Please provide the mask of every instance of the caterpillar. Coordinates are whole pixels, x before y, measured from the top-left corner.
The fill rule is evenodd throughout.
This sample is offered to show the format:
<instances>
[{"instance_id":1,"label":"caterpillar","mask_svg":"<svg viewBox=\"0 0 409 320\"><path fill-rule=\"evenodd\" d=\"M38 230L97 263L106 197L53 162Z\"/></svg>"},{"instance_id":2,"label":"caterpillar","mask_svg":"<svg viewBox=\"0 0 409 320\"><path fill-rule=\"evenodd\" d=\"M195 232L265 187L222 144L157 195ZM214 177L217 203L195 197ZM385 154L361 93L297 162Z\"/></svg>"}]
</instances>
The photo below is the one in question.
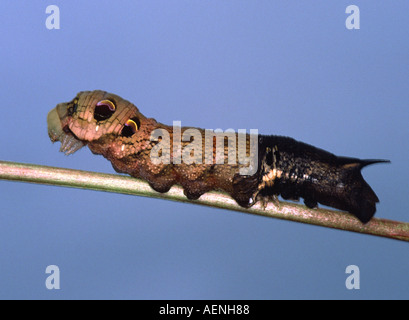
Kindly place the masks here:
<instances>
[{"instance_id":1,"label":"caterpillar","mask_svg":"<svg viewBox=\"0 0 409 320\"><path fill-rule=\"evenodd\" d=\"M93 153L102 155L109 160L116 171L146 180L154 190L163 193L168 191L175 184L181 185L187 198L194 200L210 190L220 190L226 192L242 207L249 207L260 201L264 202L269 200L278 201L277 197L281 196L285 200L295 200L304 199L304 204L311 209L317 207L318 203L351 213L363 223L367 223L374 216L379 199L361 175L361 169L369 165L390 161L374 159L364 160L354 158L337 156L324 150L288 137L271 135L245 134L224 132L221 139L207 130L196 128L168 126L144 116L135 105L114 94L98 90L79 92L71 102L60 103L49 112L47 119L49 136L52 142L61 141L60 151L70 155L86 145Z\"/></svg>"}]
</instances>

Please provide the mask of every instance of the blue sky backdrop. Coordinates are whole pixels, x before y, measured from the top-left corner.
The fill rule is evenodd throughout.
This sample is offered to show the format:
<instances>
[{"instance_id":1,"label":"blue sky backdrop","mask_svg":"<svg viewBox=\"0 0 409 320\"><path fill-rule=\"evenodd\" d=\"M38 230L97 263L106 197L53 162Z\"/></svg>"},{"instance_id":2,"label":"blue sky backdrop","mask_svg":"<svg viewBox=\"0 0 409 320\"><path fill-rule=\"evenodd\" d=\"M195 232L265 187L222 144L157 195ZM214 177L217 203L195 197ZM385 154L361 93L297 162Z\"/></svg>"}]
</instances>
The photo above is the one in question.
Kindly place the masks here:
<instances>
[{"instance_id":1,"label":"blue sky backdrop","mask_svg":"<svg viewBox=\"0 0 409 320\"><path fill-rule=\"evenodd\" d=\"M0 159L109 173L115 173L108 161L85 148L70 157L58 152L59 144L51 144L47 135L46 115L57 103L71 100L78 91L100 89L115 93L135 103L143 114L164 123L180 120L182 125L209 128L258 129L260 133L287 135L344 156L391 159L392 164L371 166L362 171L364 176L380 198L376 217L408 221L409 144L408 139L409 107L409 1L208 1L145 1L0 1L1 32L0 71L1 114ZM31 184L0 181L0 298L69 299L73 298L192 299L321 299L409 298L409 248L407 243L210 208L146 198ZM61 289L49 291L45 286L47 265L58 265L61 273ZM347 30L345 8L352 3L360 8L360 30ZM361 275L360 290L346 290L347 265L358 265ZM46 29L46 7L53 4L60 8L60 30Z\"/></svg>"}]
</instances>

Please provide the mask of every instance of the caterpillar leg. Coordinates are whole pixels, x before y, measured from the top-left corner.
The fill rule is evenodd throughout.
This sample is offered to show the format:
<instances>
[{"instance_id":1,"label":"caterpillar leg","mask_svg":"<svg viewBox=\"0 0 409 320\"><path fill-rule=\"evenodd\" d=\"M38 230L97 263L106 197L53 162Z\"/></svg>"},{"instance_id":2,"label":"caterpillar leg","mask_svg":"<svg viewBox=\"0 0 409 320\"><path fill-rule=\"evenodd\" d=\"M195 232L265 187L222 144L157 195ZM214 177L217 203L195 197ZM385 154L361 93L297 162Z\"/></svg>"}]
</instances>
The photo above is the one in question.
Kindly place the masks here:
<instances>
[{"instance_id":1,"label":"caterpillar leg","mask_svg":"<svg viewBox=\"0 0 409 320\"><path fill-rule=\"evenodd\" d=\"M268 203L272 202L275 207L279 207L280 205L279 199L278 199L277 195L273 194L274 195L264 195L260 193L257 196L257 202L259 202L263 209L266 209Z\"/></svg>"},{"instance_id":2,"label":"caterpillar leg","mask_svg":"<svg viewBox=\"0 0 409 320\"><path fill-rule=\"evenodd\" d=\"M182 185L184 189L184 193L189 200L196 200L201 197L200 196L209 191L214 189L212 187L208 185L205 181L199 181L201 180L197 181L190 181L186 182Z\"/></svg>"},{"instance_id":3,"label":"caterpillar leg","mask_svg":"<svg viewBox=\"0 0 409 320\"><path fill-rule=\"evenodd\" d=\"M318 206L318 202L315 200L310 198L306 198L305 200L304 198L304 204L309 208L314 209L312 208L317 208Z\"/></svg>"}]
</instances>

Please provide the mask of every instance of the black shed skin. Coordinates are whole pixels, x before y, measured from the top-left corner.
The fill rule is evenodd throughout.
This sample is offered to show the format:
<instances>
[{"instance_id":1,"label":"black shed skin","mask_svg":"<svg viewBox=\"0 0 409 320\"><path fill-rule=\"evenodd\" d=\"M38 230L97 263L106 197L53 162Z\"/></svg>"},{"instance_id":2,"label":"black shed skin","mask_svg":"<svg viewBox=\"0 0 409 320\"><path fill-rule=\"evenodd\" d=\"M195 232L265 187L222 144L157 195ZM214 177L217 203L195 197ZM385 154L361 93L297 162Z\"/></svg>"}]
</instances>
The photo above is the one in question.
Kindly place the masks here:
<instances>
[{"instance_id":1,"label":"black shed skin","mask_svg":"<svg viewBox=\"0 0 409 320\"><path fill-rule=\"evenodd\" d=\"M306 205L311 208L316 207L318 203L347 211L355 215L361 222L366 223L372 218L376 210L376 204L379 200L375 193L362 177L361 168L371 164L390 161L384 160L364 160L346 157L340 157L326 151L288 137L278 136L259 136L259 177L265 176L270 169L277 169L273 182L259 191L262 196L268 196L281 195L283 199L297 200L301 197Z\"/></svg>"}]
</instances>

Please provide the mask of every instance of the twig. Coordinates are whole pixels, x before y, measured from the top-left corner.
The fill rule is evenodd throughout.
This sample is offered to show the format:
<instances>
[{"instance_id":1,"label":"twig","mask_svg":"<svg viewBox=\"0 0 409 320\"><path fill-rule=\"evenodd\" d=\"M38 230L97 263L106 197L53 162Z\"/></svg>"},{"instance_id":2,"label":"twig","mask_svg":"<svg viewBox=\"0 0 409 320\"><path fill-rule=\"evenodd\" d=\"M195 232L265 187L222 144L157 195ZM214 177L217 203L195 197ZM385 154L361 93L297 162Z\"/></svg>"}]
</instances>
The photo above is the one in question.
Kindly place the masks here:
<instances>
[{"instance_id":1,"label":"twig","mask_svg":"<svg viewBox=\"0 0 409 320\"><path fill-rule=\"evenodd\" d=\"M282 202L277 206L270 202L265 209L259 203L248 209L241 207L227 194L219 192L210 192L201 196L199 200L193 201L187 199L184 195L181 187L175 186L167 193L162 194L156 192L144 181L127 176L107 174L29 164L24 164L12 162L0 161L0 179L35 183L95 190L157 198L202 205L276 218L332 228L390 238L409 242L409 223L395 221L383 219L373 219L368 223L364 225L351 215L340 211L320 209L310 209L304 206L292 203Z\"/></svg>"}]
</instances>

